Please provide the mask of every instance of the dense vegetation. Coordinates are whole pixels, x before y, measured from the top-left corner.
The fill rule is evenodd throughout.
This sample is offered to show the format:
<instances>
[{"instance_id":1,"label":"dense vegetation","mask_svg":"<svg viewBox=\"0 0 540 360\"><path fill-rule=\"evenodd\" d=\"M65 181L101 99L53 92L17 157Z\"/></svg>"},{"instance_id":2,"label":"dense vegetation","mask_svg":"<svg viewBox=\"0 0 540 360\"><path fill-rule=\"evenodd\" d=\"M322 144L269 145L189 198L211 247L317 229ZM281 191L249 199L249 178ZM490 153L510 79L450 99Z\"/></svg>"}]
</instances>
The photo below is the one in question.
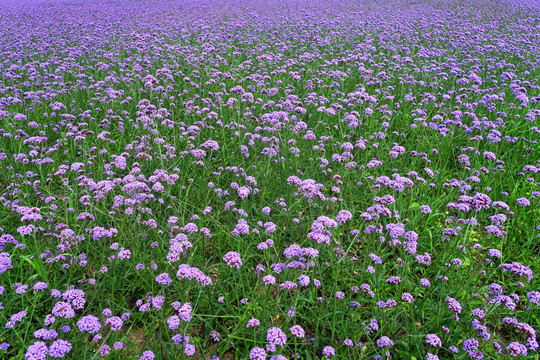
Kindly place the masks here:
<instances>
[{"instance_id":1,"label":"dense vegetation","mask_svg":"<svg viewBox=\"0 0 540 360\"><path fill-rule=\"evenodd\" d=\"M540 198L539 104L540 18L536 2L481 0L377 1L217 1L41 1L0 2L0 357L8 359L255 359L499 359L537 356L540 309Z\"/></svg>"}]
</instances>

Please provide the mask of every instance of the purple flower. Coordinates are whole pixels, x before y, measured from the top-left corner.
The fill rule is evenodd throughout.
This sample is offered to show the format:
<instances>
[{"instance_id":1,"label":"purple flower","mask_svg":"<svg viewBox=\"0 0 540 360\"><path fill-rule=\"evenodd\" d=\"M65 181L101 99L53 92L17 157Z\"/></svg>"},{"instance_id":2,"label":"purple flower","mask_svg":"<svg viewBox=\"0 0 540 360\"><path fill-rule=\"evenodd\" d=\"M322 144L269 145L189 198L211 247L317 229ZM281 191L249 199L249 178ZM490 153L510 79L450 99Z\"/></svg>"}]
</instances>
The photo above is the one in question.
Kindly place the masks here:
<instances>
[{"instance_id":1,"label":"purple flower","mask_svg":"<svg viewBox=\"0 0 540 360\"><path fill-rule=\"evenodd\" d=\"M441 339L435 334L430 334L426 335L426 343L436 347L441 347L442 345Z\"/></svg>"},{"instance_id":2,"label":"purple flower","mask_svg":"<svg viewBox=\"0 0 540 360\"><path fill-rule=\"evenodd\" d=\"M447 302L448 306L449 309L453 311L457 314L461 313L462 309L461 305L456 299L449 297L448 297L444 300Z\"/></svg>"},{"instance_id":3,"label":"purple flower","mask_svg":"<svg viewBox=\"0 0 540 360\"><path fill-rule=\"evenodd\" d=\"M56 303L51 312L54 316L57 316L63 318L71 318L75 316L75 312L70 304L66 302L61 301Z\"/></svg>"},{"instance_id":4,"label":"purple flower","mask_svg":"<svg viewBox=\"0 0 540 360\"><path fill-rule=\"evenodd\" d=\"M195 345L191 344L188 344L184 343L184 353L188 356L190 357L194 355L196 351L196 349Z\"/></svg>"},{"instance_id":5,"label":"purple flower","mask_svg":"<svg viewBox=\"0 0 540 360\"><path fill-rule=\"evenodd\" d=\"M265 350L261 348L257 347L256 347L252 349L250 353L250 360L265 360L267 355Z\"/></svg>"},{"instance_id":6,"label":"purple flower","mask_svg":"<svg viewBox=\"0 0 540 360\"><path fill-rule=\"evenodd\" d=\"M13 268L12 263L12 261L10 257L10 254L6 252L2 252L1 254L0 252L0 274L5 272L6 271Z\"/></svg>"},{"instance_id":7,"label":"purple flower","mask_svg":"<svg viewBox=\"0 0 540 360\"><path fill-rule=\"evenodd\" d=\"M310 281L311 280L309 276L305 275L301 275L298 277L298 281L301 286L305 287L309 285Z\"/></svg>"},{"instance_id":8,"label":"purple flower","mask_svg":"<svg viewBox=\"0 0 540 360\"><path fill-rule=\"evenodd\" d=\"M376 341L377 346L382 347L389 347L395 344L394 343L394 342L386 336L383 336Z\"/></svg>"},{"instance_id":9,"label":"purple flower","mask_svg":"<svg viewBox=\"0 0 540 360\"><path fill-rule=\"evenodd\" d=\"M34 290L37 291L43 291L48 288L48 287L47 283L43 282L37 282L33 287Z\"/></svg>"},{"instance_id":10,"label":"purple flower","mask_svg":"<svg viewBox=\"0 0 540 360\"><path fill-rule=\"evenodd\" d=\"M16 323L21 322L24 317L25 317L27 313L24 311L20 311L16 313L11 315L10 317L10 321L7 322L5 326L7 328L12 328L14 327Z\"/></svg>"},{"instance_id":11,"label":"purple flower","mask_svg":"<svg viewBox=\"0 0 540 360\"><path fill-rule=\"evenodd\" d=\"M336 217L336 221L339 223L344 223L352 219L352 214L347 210L342 210L340 211L339 211Z\"/></svg>"},{"instance_id":12,"label":"purple flower","mask_svg":"<svg viewBox=\"0 0 540 360\"><path fill-rule=\"evenodd\" d=\"M272 275L265 275L263 278L263 282L267 285L275 284L276 282L276 278Z\"/></svg>"},{"instance_id":13,"label":"purple flower","mask_svg":"<svg viewBox=\"0 0 540 360\"><path fill-rule=\"evenodd\" d=\"M284 346L286 343L287 339L286 335L280 328L276 327L271 327L273 328L268 329L267 336L267 340L270 344Z\"/></svg>"},{"instance_id":14,"label":"purple flower","mask_svg":"<svg viewBox=\"0 0 540 360\"><path fill-rule=\"evenodd\" d=\"M303 338L305 337L305 333L304 329L300 326L299 325L295 325L290 328L291 333L298 338Z\"/></svg>"},{"instance_id":15,"label":"purple flower","mask_svg":"<svg viewBox=\"0 0 540 360\"><path fill-rule=\"evenodd\" d=\"M180 323L180 318L177 316L172 316L167 319L167 322L169 329L173 330L177 329Z\"/></svg>"},{"instance_id":16,"label":"purple flower","mask_svg":"<svg viewBox=\"0 0 540 360\"><path fill-rule=\"evenodd\" d=\"M326 356L327 358L335 355L335 349L333 347L329 346L325 346L323 349L322 354Z\"/></svg>"},{"instance_id":17,"label":"purple flower","mask_svg":"<svg viewBox=\"0 0 540 360\"><path fill-rule=\"evenodd\" d=\"M531 269L517 262L511 262L513 263L501 264L500 266L503 270L504 271L508 271L515 274L525 277L529 283L531 281L533 277L533 273Z\"/></svg>"},{"instance_id":18,"label":"purple flower","mask_svg":"<svg viewBox=\"0 0 540 360\"><path fill-rule=\"evenodd\" d=\"M105 322L105 324L110 326L111 330L116 331L120 330L123 324L123 320L119 317L117 316L116 316L108 318Z\"/></svg>"},{"instance_id":19,"label":"purple flower","mask_svg":"<svg viewBox=\"0 0 540 360\"><path fill-rule=\"evenodd\" d=\"M114 165L119 169L125 169L127 166L126 158L122 156L116 156L114 160Z\"/></svg>"},{"instance_id":20,"label":"purple flower","mask_svg":"<svg viewBox=\"0 0 540 360\"><path fill-rule=\"evenodd\" d=\"M345 339L343 342L343 346L353 347L354 345L354 344L351 339Z\"/></svg>"},{"instance_id":21,"label":"purple flower","mask_svg":"<svg viewBox=\"0 0 540 360\"><path fill-rule=\"evenodd\" d=\"M180 317L183 321L188 322L190 321L192 317L191 312L192 312L192 308L190 303L185 303L179 308L178 312Z\"/></svg>"},{"instance_id":22,"label":"purple flower","mask_svg":"<svg viewBox=\"0 0 540 360\"><path fill-rule=\"evenodd\" d=\"M251 192L251 188L246 186L242 186L237 189L237 193L240 198L243 199L247 198Z\"/></svg>"},{"instance_id":23,"label":"purple flower","mask_svg":"<svg viewBox=\"0 0 540 360\"><path fill-rule=\"evenodd\" d=\"M155 358L155 356L153 352L149 350L145 351L144 351L139 359L140 360L154 360Z\"/></svg>"},{"instance_id":24,"label":"purple flower","mask_svg":"<svg viewBox=\"0 0 540 360\"><path fill-rule=\"evenodd\" d=\"M432 259L430 254L429 253L425 253L422 255L417 255L416 257L416 261L421 264L425 265L429 265L430 264Z\"/></svg>"},{"instance_id":25,"label":"purple flower","mask_svg":"<svg viewBox=\"0 0 540 360\"><path fill-rule=\"evenodd\" d=\"M414 297L409 293L405 292L402 295L402 300L406 302L411 303L414 301Z\"/></svg>"},{"instance_id":26,"label":"purple flower","mask_svg":"<svg viewBox=\"0 0 540 360\"><path fill-rule=\"evenodd\" d=\"M45 342L39 341L31 345L30 345L25 354L25 358L28 360L46 360L47 352L48 354L48 349Z\"/></svg>"},{"instance_id":27,"label":"purple flower","mask_svg":"<svg viewBox=\"0 0 540 360\"><path fill-rule=\"evenodd\" d=\"M107 356L110 352L111 349L109 345L104 344L104 345L101 346L99 350L101 356Z\"/></svg>"},{"instance_id":28,"label":"purple flower","mask_svg":"<svg viewBox=\"0 0 540 360\"><path fill-rule=\"evenodd\" d=\"M180 334L175 334L171 339L174 343L176 345L180 345L183 339L183 336Z\"/></svg>"},{"instance_id":29,"label":"purple flower","mask_svg":"<svg viewBox=\"0 0 540 360\"><path fill-rule=\"evenodd\" d=\"M241 267L242 263L241 257L239 253L230 251L232 252L227 252L223 258L224 262L229 266L238 269Z\"/></svg>"},{"instance_id":30,"label":"purple flower","mask_svg":"<svg viewBox=\"0 0 540 360\"><path fill-rule=\"evenodd\" d=\"M252 318L247 322L246 328L255 327L259 327L260 325L260 321L258 319Z\"/></svg>"},{"instance_id":31,"label":"purple flower","mask_svg":"<svg viewBox=\"0 0 540 360\"><path fill-rule=\"evenodd\" d=\"M497 249L489 249L488 256L491 257L501 258L502 254L500 253L502 252Z\"/></svg>"},{"instance_id":32,"label":"purple flower","mask_svg":"<svg viewBox=\"0 0 540 360\"><path fill-rule=\"evenodd\" d=\"M232 231L231 234L234 236L244 235L248 235L250 229L248 224L246 220L242 219L240 219L235 227Z\"/></svg>"},{"instance_id":33,"label":"purple flower","mask_svg":"<svg viewBox=\"0 0 540 360\"><path fill-rule=\"evenodd\" d=\"M485 316L485 315L484 311L478 308L476 308L472 310L473 317L474 316L481 318L484 318Z\"/></svg>"},{"instance_id":34,"label":"purple flower","mask_svg":"<svg viewBox=\"0 0 540 360\"><path fill-rule=\"evenodd\" d=\"M36 331L33 334L35 338L50 340L55 339L58 335L56 331L53 329L48 330L46 329L40 329Z\"/></svg>"},{"instance_id":35,"label":"purple flower","mask_svg":"<svg viewBox=\"0 0 540 360\"><path fill-rule=\"evenodd\" d=\"M96 333L101 329L101 325L98 318L92 315L88 315L83 317L77 322L78 329L82 332L86 331L91 334Z\"/></svg>"},{"instance_id":36,"label":"purple flower","mask_svg":"<svg viewBox=\"0 0 540 360\"><path fill-rule=\"evenodd\" d=\"M527 295L528 300L533 304L540 306L540 292L536 291L532 291L534 292L528 292Z\"/></svg>"},{"instance_id":37,"label":"purple flower","mask_svg":"<svg viewBox=\"0 0 540 360\"><path fill-rule=\"evenodd\" d=\"M510 356L514 357L523 356L527 356L528 352L527 348L522 344L518 342L512 342L507 346L507 350L508 350Z\"/></svg>"},{"instance_id":38,"label":"purple flower","mask_svg":"<svg viewBox=\"0 0 540 360\"><path fill-rule=\"evenodd\" d=\"M128 249L121 248L118 254L118 258L121 260L128 259L131 257L131 251Z\"/></svg>"},{"instance_id":39,"label":"purple flower","mask_svg":"<svg viewBox=\"0 0 540 360\"><path fill-rule=\"evenodd\" d=\"M427 205L424 205L420 206L420 208L421 212L425 214L429 214L433 212L432 211L431 208Z\"/></svg>"},{"instance_id":40,"label":"purple flower","mask_svg":"<svg viewBox=\"0 0 540 360\"><path fill-rule=\"evenodd\" d=\"M172 283L172 279L171 279L169 274L167 273L160 273L156 278L156 282L163 285L169 285Z\"/></svg>"},{"instance_id":41,"label":"purple flower","mask_svg":"<svg viewBox=\"0 0 540 360\"><path fill-rule=\"evenodd\" d=\"M517 205L524 207L526 207L530 206L531 203L530 202L527 198L522 197L517 199L516 200Z\"/></svg>"},{"instance_id":42,"label":"purple flower","mask_svg":"<svg viewBox=\"0 0 540 360\"><path fill-rule=\"evenodd\" d=\"M463 344L463 349L466 351L477 349L480 345L477 339L473 338L468 338L470 339L465 340Z\"/></svg>"}]
</instances>

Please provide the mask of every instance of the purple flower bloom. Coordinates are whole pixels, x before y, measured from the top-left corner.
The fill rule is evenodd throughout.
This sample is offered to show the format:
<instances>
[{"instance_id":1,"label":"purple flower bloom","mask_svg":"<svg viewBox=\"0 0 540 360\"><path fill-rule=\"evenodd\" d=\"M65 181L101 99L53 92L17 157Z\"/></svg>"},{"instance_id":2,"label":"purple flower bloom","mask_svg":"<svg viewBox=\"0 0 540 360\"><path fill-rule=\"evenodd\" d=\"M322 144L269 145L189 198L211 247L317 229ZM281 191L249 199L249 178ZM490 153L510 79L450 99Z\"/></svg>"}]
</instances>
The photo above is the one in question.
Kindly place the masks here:
<instances>
[{"instance_id":1,"label":"purple flower bloom","mask_svg":"<svg viewBox=\"0 0 540 360\"><path fill-rule=\"evenodd\" d=\"M30 345L25 354L25 358L28 360L46 360L46 357L48 353L48 349L45 342L39 341L31 345Z\"/></svg>"},{"instance_id":2,"label":"purple flower bloom","mask_svg":"<svg viewBox=\"0 0 540 360\"><path fill-rule=\"evenodd\" d=\"M383 336L376 341L377 346L382 347L389 347L395 344L394 343L394 342L386 336Z\"/></svg>"},{"instance_id":3,"label":"purple flower bloom","mask_svg":"<svg viewBox=\"0 0 540 360\"><path fill-rule=\"evenodd\" d=\"M192 308L190 303L185 303L179 308L178 312L180 317L183 321L188 322L190 321L192 317L191 312L192 312Z\"/></svg>"},{"instance_id":4,"label":"purple flower bloom","mask_svg":"<svg viewBox=\"0 0 540 360\"><path fill-rule=\"evenodd\" d=\"M284 346L286 343L287 339L286 335L280 328L276 327L271 327L273 328L268 329L267 336L267 340L270 344Z\"/></svg>"},{"instance_id":5,"label":"purple flower bloom","mask_svg":"<svg viewBox=\"0 0 540 360\"><path fill-rule=\"evenodd\" d=\"M512 342L507 346L507 350L508 350L510 356L515 357L522 356L526 356L528 355L528 351L526 347L522 344L518 342Z\"/></svg>"},{"instance_id":6,"label":"purple flower bloom","mask_svg":"<svg viewBox=\"0 0 540 360\"><path fill-rule=\"evenodd\" d=\"M304 329L300 326L299 325L295 325L290 328L291 333L298 338L303 338L305 337L305 333Z\"/></svg>"},{"instance_id":7,"label":"purple flower bloom","mask_svg":"<svg viewBox=\"0 0 540 360\"><path fill-rule=\"evenodd\" d=\"M441 339L435 334L430 334L426 335L426 343L436 347L441 347L442 345Z\"/></svg>"},{"instance_id":8,"label":"purple flower bloom","mask_svg":"<svg viewBox=\"0 0 540 360\"><path fill-rule=\"evenodd\" d=\"M515 274L525 277L529 283L531 281L533 277L533 273L531 269L517 262L513 262L511 263L505 264L501 264L500 266L503 270L504 271L508 271Z\"/></svg>"},{"instance_id":9,"label":"purple flower bloom","mask_svg":"<svg viewBox=\"0 0 540 360\"><path fill-rule=\"evenodd\" d=\"M540 306L540 292L536 291L532 291L534 292L528 292L527 295L528 300L533 304Z\"/></svg>"},{"instance_id":10,"label":"purple flower bloom","mask_svg":"<svg viewBox=\"0 0 540 360\"><path fill-rule=\"evenodd\" d=\"M180 318L177 316L172 316L167 319L168 328L173 330L177 329L180 323Z\"/></svg>"},{"instance_id":11,"label":"purple flower bloom","mask_svg":"<svg viewBox=\"0 0 540 360\"><path fill-rule=\"evenodd\" d=\"M484 311L478 308L475 309L474 308L472 312L473 316L476 316L480 318L484 318L485 316L485 315Z\"/></svg>"},{"instance_id":12,"label":"purple flower bloom","mask_svg":"<svg viewBox=\"0 0 540 360\"><path fill-rule=\"evenodd\" d=\"M250 360L265 360L266 358L266 352L264 349L257 347L256 347L252 349L250 353Z\"/></svg>"},{"instance_id":13,"label":"purple flower bloom","mask_svg":"<svg viewBox=\"0 0 540 360\"><path fill-rule=\"evenodd\" d=\"M409 293L404 292L402 295L402 300L406 302L411 303L414 301L414 297Z\"/></svg>"},{"instance_id":14,"label":"purple flower bloom","mask_svg":"<svg viewBox=\"0 0 540 360\"><path fill-rule=\"evenodd\" d=\"M174 335L171 339L175 344L176 345L182 344L181 343L183 339L183 336L181 334L178 334Z\"/></svg>"},{"instance_id":15,"label":"purple flower bloom","mask_svg":"<svg viewBox=\"0 0 540 360\"><path fill-rule=\"evenodd\" d=\"M83 317L77 322L78 329L82 332L86 331L91 334L96 333L101 329L101 325L98 318L92 315L88 315Z\"/></svg>"},{"instance_id":16,"label":"purple flower bloom","mask_svg":"<svg viewBox=\"0 0 540 360\"><path fill-rule=\"evenodd\" d=\"M172 279L171 279L169 274L167 273L160 273L156 278L156 282L163 285L169 285L172 283Z\"/></svg>"},{"instance_id":17,"label":"purple flower bloom","mask_svg":"<svg viewBox=\"0 0 540 360\"><path fill-rule=\"evenodd\" d=\"M352 219L352 214L347 210L341 210L337 215L336 217L336 221L339 223L344 223Z\"/></svg>"},{"instance_id":18,"label":"purple flower bloom","mask_svg":"<svg viewBox=\"0 0 540 360\"><path fill-rule=\"evenodd\" d=\"M154 360L155 358L155 356L153 352L149 350L145 351L144 351L139 359L140 360Z\"/></svg>"},{"instance_id":19,"label":"purple flower bloom","mask_svg":"<svg viewBox=\"0 0 540 360\"><path fill-rule=\"evenodd\" d=\"M517 205L524 207L526 207L530 206L531 203L530 202L527 198L522 197L517 199L516 200Z\"/></svg>"},{"instance_id":20,"label":"purple flower bloom","mask_svg":"<svg viewBox=\"0 0 540 360\"><path fill-rule=\"evenodd\" d=\"M301 275L298 277L298 281L301 286L305 287L309 285L310 281L311 280L309 276L305 275Z\"/></svg>"},{"instance_id":21,"label":"purple flower bloom","mask_svg":"<svg viewBox=\"0 0 540 360\"><path fill-rule=\"evenodd\" d=\"M421 212L425 214L429 214L433 212L432 211L431 208L427 205L424 205L420 206L420 208Z\"/></svg>"},{"instance_id":22,"label":"purple flower bloom","mask_svg":"<svg viewBox=\"0 0 540 360\"><path fill-rule=\"evenodd\" d=\"M119 317L117 316L116 316L108 318L105 322L105 324L110 326L111 330L116 331L120 330L123 324L123 320Z\"/></svg>"},{"instance_id":23,"label":"purple flower bloom","mask_svg":"<svg viewBox=\"0 0 540 360\"><path fill-rule=\"evenodd\" d=\"M37 291L43 291L48 288L48 285L44 282L37 282L33 287L34 290Z\"/></svg>"},{"instance_id":24,"label":"purple flower bloom","mask_svg":"<svg viewBox=\"0 0 540 360\"><path fill-rule=\"evenodd\" d=\"M465 340L463 344L463 349L466 351L477 349L480 345L477 339L473 338L468 338L470 339Z\"/></svg>"},{"instance_id":25,"label":"purple flower bloom","mask_svg":"<svg viewBox=\"0 0 540 360\"><path fill-rule=\"evenodd\" d=\"M238 269L241 267L242 263L241 257L239 253L235 252L229 252L227 253L226 253L223 259L226 264L231 267Z\"/></svg>"},{"instance_id":26,"label":"purple flower bloom","mask_svg":"<svg viewBox=\"0 0 540 360\"><path fill-rule=\"evenodd\" d=\"M186 344L185 342L184 347L184 354L185 354L190 357L194 355L196 351L196 349L195 345L191 344Z\"/></svg>"},{"instance_id":27,"label":"purple flower bloom","mask_svg":"<svg viewBox=\"0 0 540 360\"><path fill-rule=\"evenodd\" d=\"M322 354L326 356L327 358L335 355L335 349L333 347L329 346L325 346L323 349Z\"/></svg>"},{"instance_id":28,"label":"purple flower bloom","mask_svg":"<svg viewBox=\"0 0 540 360\"><path fill-rule=\"evenodd\" d=\"M56 303L51 312L53 315L64 318L71 318L75 316L75 312L70 304L66 302L61 301Z\"/></svg>"},{"instance_id":29,"label":"purple flower bloom","mask_svg":"<svg viewBox=\"0 0 540 360\"><path fill-rule=\"evenodd\" d=\"M36 331L33 334L35 338L50 340L55 339L58 335L56 331L53 329L48 330L46 329L40 329Z\"/></svg>"},{"instance_id":30,"label":"purple flower bloom","mask_svg":"<svg viewBox=\"0 0 540 360\"><path fill-rule=\"evenodd\" d=\"M448 297L444 300L447 302L448 306L449 309L453 311L457 314L461 313L462 309L461 305L456 299L449 297Z\"/></svg>"},{"instance_id":31,"label":"purple flower bloom","mask_svg":"<svg viewBox=\"0 0 540 360\"><path fill-rule=\"evenodd\" d=\"M104 344L104 345L101 346L99 350L101 356L103 356L103 357L109 354L111 349L109 345Z\"/></svg>"},{"instance_id":32,"label":"purple flower bloom","mask_svg":"<svg viewBox=\"0 0 540 360\"><path fill-rule=\"evenodd\" d=\"M276 280L274 276L270 275L266 275L263 277L263 281L266 285L275 284L276 282Z\"/></svg>"}]
</instances>

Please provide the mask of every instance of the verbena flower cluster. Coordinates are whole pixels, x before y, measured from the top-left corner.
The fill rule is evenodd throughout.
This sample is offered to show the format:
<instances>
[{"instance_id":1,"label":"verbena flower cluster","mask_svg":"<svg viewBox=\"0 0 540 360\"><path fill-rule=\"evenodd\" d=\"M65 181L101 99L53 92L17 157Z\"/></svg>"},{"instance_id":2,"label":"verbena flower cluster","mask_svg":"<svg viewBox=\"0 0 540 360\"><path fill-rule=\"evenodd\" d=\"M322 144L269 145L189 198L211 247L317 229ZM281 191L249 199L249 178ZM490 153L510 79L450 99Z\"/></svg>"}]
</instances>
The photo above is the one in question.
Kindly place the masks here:
<instances>
[{"instance_id":1,"label":"verbena flower cluster","mask_svg":"<svg viewBox=\"0 0 540 360\"><path fill-rule=\"evenodd\" d=\"M538 356L540 217L540 37L540 7L538 1L498 0L355 1L349 0L212 0L162 1L3 0L0 7L0 359L262 359L502 359Z\"/></svg>"}]
</instances>

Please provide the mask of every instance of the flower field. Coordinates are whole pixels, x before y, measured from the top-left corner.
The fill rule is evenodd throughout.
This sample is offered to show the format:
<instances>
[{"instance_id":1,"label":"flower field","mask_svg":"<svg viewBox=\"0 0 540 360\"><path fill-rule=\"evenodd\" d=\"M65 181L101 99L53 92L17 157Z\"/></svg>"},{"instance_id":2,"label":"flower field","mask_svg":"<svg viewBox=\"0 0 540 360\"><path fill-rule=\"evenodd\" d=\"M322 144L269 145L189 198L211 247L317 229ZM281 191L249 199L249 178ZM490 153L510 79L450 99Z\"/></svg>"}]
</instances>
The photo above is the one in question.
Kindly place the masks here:
<instances>
[{"instance_id":1,"label":"flower field","mask_svg":"<svg viewBox=\"0 0 540 360\"><path fill-rule=\"evenodd\" d=\"M366 359L539 359L540 313L540 2L509 0L318 0L188 0L138 1L116 0L1 0L0 5L0 359L203 359L207 360Z\"/></svg>"}]
</instances>

